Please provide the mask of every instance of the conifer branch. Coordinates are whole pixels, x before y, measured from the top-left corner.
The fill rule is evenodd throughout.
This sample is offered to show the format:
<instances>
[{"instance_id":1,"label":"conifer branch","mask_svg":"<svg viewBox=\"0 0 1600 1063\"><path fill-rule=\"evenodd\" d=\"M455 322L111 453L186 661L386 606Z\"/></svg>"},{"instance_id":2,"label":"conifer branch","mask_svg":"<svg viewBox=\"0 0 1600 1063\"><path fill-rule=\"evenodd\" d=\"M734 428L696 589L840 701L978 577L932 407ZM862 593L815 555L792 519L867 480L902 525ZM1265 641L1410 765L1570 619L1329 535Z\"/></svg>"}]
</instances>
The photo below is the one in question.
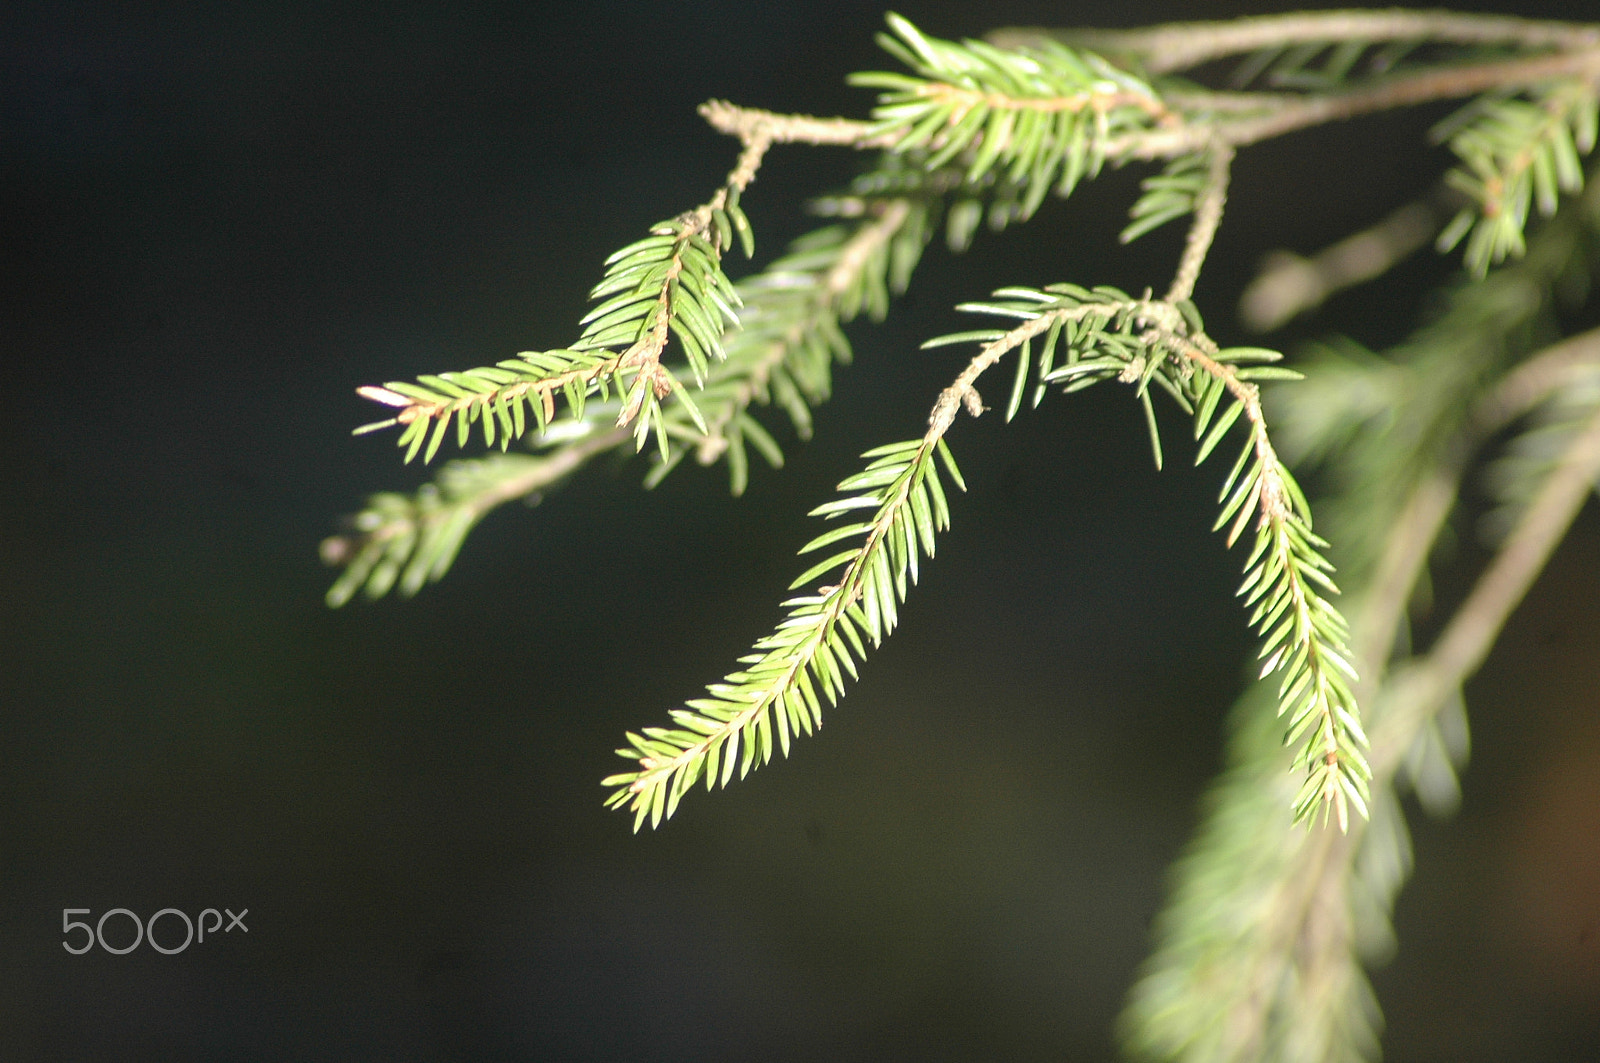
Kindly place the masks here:
<instances>
[{"instance_id":1,"label":"conifer branch","mask_svg":"<svg viewBox=\"0 0 1600 1063\"><path fill-rule=\"evenodd\" d=\"M647 474L646 486L654 486L673 470L689 447L702 465L726 460L733 494L741 494L748 481L747 443L776 468L783 464L782 450L749 410L752 405L775 403L785 410L802 438L810 437L810 407L828 398L832 361L850 358L850 347L838 324L865 308L878 315L884 307L877 293L903 289L924 238L919 219L924 208L898 198L863 200L862 219L849 230L836 226L802 239L793 250L738 287L745 308L741 328L728 335L725 361L711 368L700 401L706 412L698 423L691 409L675 404L664 409L660 431L684 444ZM408 597L446 573L464 537L491 508L549 487L592 457L632 439L631 431L606 425L614 416L618 402L580 400L581 419L552 424L553 400L541 408L546 420L538 442L557 448L538 458L518 456L448 464L437 480L412 495L381 493L349 521L353 531L323 541L323 561L347 568L327 594L330 606L342 606L359 590L376 599L396 586ZM457 404L458 429L477 415L494 412L496 402L470 395L465 400L438 395L440 405ZM514 415L511 429L487 437L503 447L526 428ZM511 384L495 397L506 407L518 401L519 384ZM543 400L540 387L555 390L546 377L529 385L524 392ZM423 445L419 428L412 451Z\"/></svg>"},{"instance_id":2,"label":"conifer branch","mask_svg":"<svg viewBox=\"0 0 1600 1063\"><path fill-rule=\"evenodd\" d=\"M1334 814L1342 833L1348 829L1350 804L1365 818L1370 771L1360 749L1366 744L1353 687L1358 677L1350 659L1348 623L1315 586L1335 595L1339 592L1327 576L1333 566L1318 552L1329 544L1312 532L1309 504L1277 456L1268 436L1257 386L1242 380L1238 368L1220 363L1196 343L1180 345L1180 353L1227 389L1250 427L1251 439L1222 491L1227 500L1218 527L1239 511L1227 543L1236 541L1253 501L1258 508L1257 539L1240 592L1266 642L1259 655L1267 658L1260 676L1284 672L1279 691L1279 713L1290 717L1285 743L1291 745L1305 737L1295 766L1307 776L1294 805L1295 819L1311 821L1318 812ZM1255 459L1250 474L1239 475L1252 451ZM1205 418L1196 416L1196 437L1204 430ZM1214 387L1201 393L1201 402L1209 399ZM1220 438L1214 428L1207 441Z\"/></svg>"},{"instance_id":3,"label":"conifer branch","mask_svg":"<svg viewBox=\"0 0 1600 1063\"><path fill-rule=\"evenodd\" d=\"M1373 1058L1381 1017L1359 965L1393 947L1388 915L1411 866L1409 832L1395 794L1408 781L1428 811L1447 807L1467 740L1457 674L1452 687L1433 687L1428 714L1401 729L1390 721L1395 705L1415 700L1399 686L1414 666L1386 675L1410 603L1425 580L1427 562L1477 452L1526 413L1584 396L1583 424L1600 414L1600 392L1591 387L1600 364L1600 335L1587 333L1517 361L1557 279L1581 261L1599 190L1592 180L1583 200L1537 234L1526 259L1454 294L1445 314L1389 356L1313 360L1307 383L1275 391L1279 423L1295 428L1293 450L1331 462L1338 494L1328 505L1355 589L1353 645L1361 704L1372 707L1370 819L1343 835L1325 831L1285 839L1272 826L1284 795L1284 759L1253 697L1239 703L1228 771L1211 793L1203 826L1176 868L1174 893L1158 922L1158 947L1133 991L1122 1021L1124 1044L1135 1058L1193 1063L1269 1058L1287 1062ZM1529 478L1541 490L1555 462ZM1573 428L1560 452L1569 454L1579 431Z\"/></svg>"},{"instance_id":4,"label":"conifer branch","mask_svg":"<svg viewBox=\"0 0 1600 1063\"><path fill-rule=\"evenodd\" d=\"M1520 252L1529 188L1536 190L1542 211L1553 210L1554 193L1578 188L1576 157L1592 147L1596 88L1600 81L1600 42L1592 26L1574 34L1564 25L1405 12L1358 13L1259 20L1259 24L1186 24L1171 28L1178 38L1214 29L1232 46L1283 31L1332 33L1318 43L1412 40L1558 50L1405 71L1346 88L1338 84L1347 62L1328 72L1322 92L1198 93L1182 88L1166 93L1088 52L1075 52L1050 38L1027 33L1003 38L1033 53L1009 53L971 40L958 45L925 37L898 16L889 16L894 35L881 43L921 76L880 73L856 75L852 83L883 88L874 126L756 112L723 118L726 129L747 130L793 121L797 139L925 151L930 169L959 157L968 160L967 183L977 183L997 164L1011 163L1005 178L1028 185L1017 216L1030 217L1059 169L1058 194L1066 195L1082 176L1093 176L1106 161L1177 160L1245 145L1318 124L1436 100L1558 84L1549 96L1528 106L1557 116L1542 125L1524 117L1515 100L1489 106L1500 127L1451 141L1471 165L1453 180L1478 202L1477 209L1460 214L1441 240L1448 247L1472 230L1467 261L1476 270ZM1538 148L1507 145L1508 129L1521 132L1532 124ZM1174 216L1168 212L1147 223L1137 210L1127 240ZM1120 35L1088 33L1072 40L1118 44ZM1093 126L1072 119L1095 114Z\"/></svg>"},{"instance_id":5,"label":"conifer branch","mask_svg":"<svg viewBox=\"0 0 1600 1063\"><path fill-rule=\"evenodd\" d=\"M642 449L653 429L664 462L671 456L660 402L673 394L704 434L701 416L677 375L660 362L670 335L677 337L696 382L703 387L710 362L725 359L722 338L728 325L738 326L739 294L721 268L721 257L737 236L747 256L753 254L753 236L738 199L755 175L773 139L768 125L759 123L741 134L742 151L727 179L707 203L651 228L651 234L608 257L605 277L589 294L600 302L580 321L586 329L570 349L528 353L492 367L422 377L417 384L398 382L357 389L361 396L399 409L395 417L358 428L358 434L403 424L399 445L406 447L408 463L427 443L425 461L432 461L454 417L459 444L465 445L472 421L481 423L486 445L505 445L525 432L529 413L540 432L556 417L555 395L562 395L574 420L582 420L587 398L594 393L604 402L613 389L621 399L616 426L632 426L636 449Z\"/></svg>"},{"instance_id":6,"label":"conifer branch","mask_svg":"<svg viewBox=\"0 0 1600 1063\"><path fill-rule=\"evenodd\" d=\"M1411 864L1409 838L1393 791L1395 775L1414 754L1435 714L1459 704L1457 695L1600 475L1600 405L1545 484L1512 543L1502 550L1429 653L1386 680L1377 707L1371 750L1375 802L1371 820L1348 834L1314 833L1258 861L1249 873L1260 876L1262 893L1228 890L1221 880L1240 874L1240 844L1250 844L1247 818L1269 810L1258 789L1266 781L1258 771L1241 774L1225 786L1222 802L1233 820L1209 825L1186 868L1187 890L1163 916L1163 926L1205 936L1181 943L1177 956L1158 954L1150 975L1138 985L1123 1024L1129 1048L1150 1058L1222 1060L1364 1058L1375 1054L1379 1015L1356 960L1388 939L1387 914ZM1465 462L1452 464L1420 483L1405 511L1426 527L1397 526L1392 541L1409 560L1380 566L1379 577L1404 579L1422 565L1445 511ZM1528 400L1527 378L1513 374L1478 406L1470 434L1481 442ZM1579 358L1600 366L1600 332L1592 332L1551 352L1538 375L1545 382ZM1387 584L1379 583L1362 620L1385 600L1401 611ZM1218 1013L1199 1011L1203 1001L1218 1001ZM1451 451L1462 458L1471 448L1464 443ZM1209 983L1189 989L1189 978Z\"/></svg>"},{"instance_id":7,"label":"conifer branch","mask_svg":"<svg viewBox=\"0 0 1600 1063\"><path fill-rule=\"evenodd\" d=\"M1134 385L1145 408L1158 468L1162 453L1147 392L1156 381L1195 419L1195 438L1201 441L1196 463L1201 463L1242 416L1250 435L1223 487L1218 528L1232 523L1226 543L1231 547L1254 517L1256 534L1240 593L1263 640L1261 678L1280 672L1279 713L1289 716L1285 743L1299 747L1295 766L1305 777L1294 803L1295 819L1310 822L1320 811L1347 830L1351 805L1363 817L1367 811L1369 769L1360 749L1366 744L1353 687L1356 677L1348 644L1348 625L1324 594L1338 593L1328 574L1333 568L1320 551L1329 545L1311 530L1311 513L1302 492L1278 458L1270 440L1256 380L1298 377L1290 371L1251 363L1277 361L1278 353L1246 348L1220 349L1206 336L1196 310L1186 302L1135 300L1109 287L1088 291L1067 284L1042 289L1004 288L993 302L964 305L961 309L1024 319L1025 323L1007 333L965 332L930 341L925 347L974 339L985 345L967 371L942 397L934 416L947 425L961 401L973 401L969 380L1010 350L1023 347L1008 413L1015 413L1029 367L1028 343L1042 333L1046 338L1038 376L1045 383L1063 383L1069 391L1112 377ZM1065 334L1066 364L1054 366L1055 348Z\"/></svg>"},{"instance_id":8,"label":"conifer branch","mask_svg":"<svg viewBox=\"0 0 1600 1063\"><path fill-rule=\"evenodd\" d=\"M477 419L489 444L520 435L527 419L546 430L559 389L577 419L592 388L603 402L616 389L619 427L632 425L638 447L653 429L661 453L654 481L676 463L669 438L692 444L703 462L727 453L735 491L743 489L746 436L776 464L776 446L744 411L779 370L798 336L834 330L882 285L835 284L822 281L817 302L792 320L786 336L729 373L711 377L710 362L727 357L721 339L741 296L721 272L720 256L737 233L749 249L749 228L736 204L771 144L780 140L884 146L931 177L955 165L962 188L1016 188L1015 216L1028 217L1051 186L1061 195L1106 163L1156 153L1160 137L1192 137L1162 175L1147 180L1124 240L1192 211L1195 216L1168 297L1160 303L1057 285L1043 293L1008 288L1009 303L968 307L1033 320L1016 335L964 334L934 343L981 337L986 347L935 407L930 430L942 437L960 403L982 410L971 380L1006 353L1023 346L1007 417L1015 414L1030 373L1032 339L1050 333L1035 377L1034 404L1052 382L1073 390L1113 376L1138 385L1158 466L1162 449L1147 388L1156 383L1195 416L1202 460L1241 416L1252 436L1224 486L1221 525L1231 521L1230 545L1255 515L1257 535L1242 593L1265 640L1266 674L1284 668L1280 700L1309 778L1296 803L1297 819L1322 808L1347 828L1349 803L1364 811L1367 776L1343 619L1312 585L1334 593L1305 502L1268 440L1255 379L1286 371L1228 363L1278 357L1274 352L1220 351L1201 331L1189 299L1223 212L1234 146L1306 124L1467 90L1484 76L1498 83L1550 72L1550 61L1593 65L1600 49L1402 73L1338 93L1233 94L1229 106L1206 114L1175 110L1152 84L1093 55L1047 43L1027 54L930 38L893 14L881 43L916 75L869 73L851 80L883 90L871 126L742 109L714 101L701 108L710 122L742 139L741 158L713 199L611 257L581 338L570 351L525 356L520 362L363 392L397 406L409 457L426 443L431 459L454 414L460 442ZM1452 142L1470 163L1487 152L1503 162L1490 176L1526 171L1541 204L1582 182L1572 159L1593 145L1594 89L1569 80L1555 86L1533 132L1498 113L1461 122ZM660 357L670 331L678 334L702 397L720 403L710 423ZM1509 152L1484 127L1496 121L1544 148ZM903 198L872 208L898 230L913 213ZM1517 252L1525 213L1498 225L1500 246ZM1058 336L1071 324L1066 365L1050 364ZM866 214L871 196L836 201L839 211ZM951 243L963 242L970 227L951 210ZM669 419L659 402L675 391L680 399ZM1485 225L1499 203L1480 196Z\"/></svg>"},{"instance_id":9,"label":"conifer branch","mask_svg":"<svg viewBox=\"0 0 1600 1063\"><path fill-rule=\"evenodd\" d=\"M740 778L770 760L775 746L788 755L792 736L821 727L823 701L834 706L843 695L845 675L855 679L869 643L875 648L897 626L898 606L917 579L919 556L933 557L935 534L949 526L948 506L933 455L938 454L948 478L958 487L965 487L952 458L942 442L943 428L931 428L924 438L880 447L863 455L869 462L864 471L839 483L840 492L854 492L812 511L830 519L861 509L874 510L869 522L845 524L812 540L800 551L807 554L859 536L861 542L810 567L789 586L795 591L844 565L837 582L783 603L789 612L774 633L756 642L752 653L739 659L744 668L707 687L708 696L670 713L676 728L651 727L626 735L631 747L617 750L619 756L638 762L638 770L611 775L601 784L616 788L604 803L633 811L635 832L649 819L653 829L672 815L684 794L703 777L707 789L730 782L737 759Z\"/></svg>"}]
</instances>

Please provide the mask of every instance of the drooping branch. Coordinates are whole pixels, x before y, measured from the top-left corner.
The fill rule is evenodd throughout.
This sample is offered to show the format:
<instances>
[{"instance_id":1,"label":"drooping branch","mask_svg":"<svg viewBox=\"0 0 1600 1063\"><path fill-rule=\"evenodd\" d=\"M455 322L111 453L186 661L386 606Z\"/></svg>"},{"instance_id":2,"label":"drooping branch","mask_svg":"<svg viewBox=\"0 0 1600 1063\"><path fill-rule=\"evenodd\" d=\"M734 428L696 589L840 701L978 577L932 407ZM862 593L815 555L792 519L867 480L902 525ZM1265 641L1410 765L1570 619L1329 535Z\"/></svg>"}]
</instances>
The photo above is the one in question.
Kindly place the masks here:
<instances>
[{"instance_id":1,"label":"drooping branch","mask_svg":"<svg viewBox=\"0 0 1600 1063\"><path fill-rule=\"evenodd\" d=\"M1328 831L1274 839L1270 853L1257 846L1249 825L1265 823L1279 799L1272 793L1282 775L1277 756L1234 766L1222 785L1200 841L1181 864L1180 890L1162 918L1164 942L1133 995L1124 1023L1129 1046L1161 1059L1255 1060L1267 1045L1293 1039L1304 1051L1288 1058L1323 1059L1331 1045L1344 1044L1371 1056L1376 1015L1360 979L1356 943L1362 932L1354 902L1364 855L1373 846L1404 845L1404 826L1393 798L1393 776L1422 727L1466 678L1497 631L1600 472L1600 413L1577 435L1519 526L1520 544L1510 541L1427 656L1390 678L1383 668L1414 586L1475 452L1505 426L1600 365L1600 329L1549 347L1506 375L1477 402L1431 472L1420 478L1391 524L1392 532L1356 615L1356 659L1362 670L1362 702L1376 709L1370 751L1375 817L1343 834ZM1406 868L1385 854L1388 877L1377 888L1397 889ZM1401 831L1398 843L1382 833Z\"/></svg>"},{"instance_id":2,"label":"drooping branch","mask_svg":"<svg viewBox=\"0 0 1600 1063\"><path fill-rule=\"evenodd\" d=\"M1328 597L1339 593L1329 576L1333 566L1318 551L1328 545L1312 531L1309 504L1271 445L1256 380L1298 376L1270 364L1281 357L1275 352L1243 348L1220 349L1205 335L1193 307L1182 300L1132 299L1113 289L1052 285L1045 289L1010 288L998 291L995 301L963 305L965 310L1024 319L1007 332L981 330L929 340L925 347L977 340L981 349L934 409L934 426L949 425L962 405L976 411L982 408L972 384L976 377L1010 351L1021 348L1009 411L1015 411L1029 367L1031 342L1044 335L1038 377L1072 390L1111 378L1135 385L1150 427L1158 468L1161 451L1149 399L1150 385L1159 383L1194 417L1201 462L1241 418L1250 430L1244 448L1224 484L1217 527L1231 524L1226 542L1231 546L1253 522L1256 530L1240 594L1262 639L1262 677L1279 674L1279 710L1288 720L1286 741L1297 748L1296 765L1305 780L1294 802L1295 818L1308 821L1324 811L1347 830L1351 810L1366 815L1368 769L1362 751L1366 743L1354 694L1347 625ZM1066 364L1055 364L1057 342L1070 327Z\"/></svg>"},{"instance_id":3,"label":"drooping branch","mask_svg":"<svg viewBox=\"0 0 1600 1063\"><path fill-rule=\"evenodd\" d=\"M1468 457L1486 438L1555 389L1577 364L1600 365L1600 329L1558 345L1511 373L1482 400L1436 470L1417 485L1407 502L1359 619L1373 628L1362 632L1363 662L1370 670L1365 687L1384 689L1376 699L1370 756L1375 792L1391 793L1393 776L1424 726L1478 667L1506 621L1566 531L1600 473L1600 412L1577 434L1520 523L1428 653L1385 679L1381 662L1417 575L1453 502ZM1227 1017L1217 1025L1232 1039L1225 1059L1251 1059L1268 1033L1273 1005L1283 1006L1278 993L1293 993L1305 1000L1361 1000L1360 992L1326 993L1315 988L1320 981L1357 978L1354 956L1356 932L1350 897L1356 866L1373 827L1360 823L1346 836L1321 831L1284 855L1243 959L1262 981L1251 978L1230 999ZM1289 1022L1325 1021L1337 1011L1327 1004Z\"/></svg>"}]
</instances>

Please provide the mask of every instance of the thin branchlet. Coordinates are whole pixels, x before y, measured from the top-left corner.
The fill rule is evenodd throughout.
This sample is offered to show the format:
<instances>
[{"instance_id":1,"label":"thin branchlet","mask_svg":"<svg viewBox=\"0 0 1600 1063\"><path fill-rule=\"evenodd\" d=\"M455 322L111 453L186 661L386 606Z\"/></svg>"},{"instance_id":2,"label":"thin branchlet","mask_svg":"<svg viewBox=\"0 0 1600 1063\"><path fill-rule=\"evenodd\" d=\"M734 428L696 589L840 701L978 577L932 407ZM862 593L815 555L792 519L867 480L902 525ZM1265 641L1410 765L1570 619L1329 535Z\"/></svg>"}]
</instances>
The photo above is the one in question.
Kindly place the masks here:
<instances>
[{"instance_id":1,"label":"thin branchlet","mask_svg":"<svg viewBox=\"0 0 1600 1063\"><path fill-rule=\"evenodd\" d=\"M1035 47L1047 40L1109 54L1139 57L1150 74L1173 73L1228 56L1304 44L1327 44L1345 41L1376 43L1392 41L1425 41L1464 45L1507 45L1530 49L1580 50L1600 45L1600 28L1588 24L1433 11L1372 11L1350 10L1261 16L1224 21L1183 22L1132 30L1062 29L1015 27L993 30L984 39L1004 48Z\"/></svg>"},{"instance_id":2,"label":"thin branchlet","mask_svg":"<svg viewBox=\"0 0 1600 1063\"><path fill-rule=\"evenodd\" d=\"M1179 267L1165 300L1173 304L1191 298L1207 254L1221 223L1225 206L1231 165L1234 155L1232 146L1222 142L1210 144L1205 153L1207 165L1206 181L1194 205L1194 219L1189 230Z\"/></svg>"}]
</instances>

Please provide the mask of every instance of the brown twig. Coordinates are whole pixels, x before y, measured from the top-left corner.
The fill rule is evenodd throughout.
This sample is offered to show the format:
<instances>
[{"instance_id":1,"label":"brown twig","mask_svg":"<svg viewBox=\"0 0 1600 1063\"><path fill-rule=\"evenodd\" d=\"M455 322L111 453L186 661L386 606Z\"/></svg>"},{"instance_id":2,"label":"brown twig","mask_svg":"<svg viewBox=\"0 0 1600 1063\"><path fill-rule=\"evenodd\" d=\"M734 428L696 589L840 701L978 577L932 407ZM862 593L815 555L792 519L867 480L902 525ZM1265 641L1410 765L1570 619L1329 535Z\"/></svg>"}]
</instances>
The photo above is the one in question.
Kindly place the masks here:
<instances>
[{"instance_id":1,"label":"brown twig","mask_svg":"<svg viewBox=\"0 0 1600 1063\"><path fill-rule=\"evenodd\" d=\"M861 149L891 147L896 138L892 136L874 138L869 135L874 123L841 118L818 118L810 116L781 114L759 109L742 107L723 100L712 100L700 105L698 111L717 132L735 136L746 142L758 136L765 137L769 143L801 143L843 146Z\"/></svg>"},{"instance_id":2,"label":"brown twig","mask_svg":"<svg viewBox=\"0 0 1600 1063\"><path fill-rule=\"evenodd\" d=\"M1432 11L1396 10L1382 11L1349 10L1263 16L1233 20L1175 23L1136 30L1062 29L1031 27L1002 28L986 34L985 39L1000 48L1034 47L1046 39L1103 53L1140 56L1148 73L1159 74L1184 70L1218 58L1275 47L1314 42L1419 40L1464 45L1504 44L1531 49L1576 50L1600 45L1600 27L1586 24Z\"/></svg>"},{"instance_id":3,"label":"brown twig","mask_svg":"<svg viewBox=\"0 0 1600 1063\"><path fill-rule=\"evenodd\" d=\"M1416 104L1464 97L1495 89L1514 89L1565 78L1600 80L1600 43L1583 50L1420 71L1348 91L1299 97L1277 93L1261 95L1265 114L1186 124L1178 127L1123 134L1108 141L1104 148L1109 158L1155 160L1199 151L1214 140L1241 147L1308 127Z\"/></svg>"}]
</instances>

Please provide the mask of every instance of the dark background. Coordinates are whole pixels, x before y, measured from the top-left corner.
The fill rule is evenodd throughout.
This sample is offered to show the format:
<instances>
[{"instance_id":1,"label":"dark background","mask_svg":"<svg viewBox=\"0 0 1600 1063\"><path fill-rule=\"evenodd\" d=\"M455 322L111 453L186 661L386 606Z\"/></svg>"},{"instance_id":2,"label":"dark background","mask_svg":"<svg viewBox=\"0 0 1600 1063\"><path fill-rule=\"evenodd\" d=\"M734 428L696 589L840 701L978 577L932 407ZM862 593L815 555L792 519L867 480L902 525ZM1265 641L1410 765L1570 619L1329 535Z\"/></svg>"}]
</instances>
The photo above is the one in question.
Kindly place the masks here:
<instances>
[{"instance_id":1,"label":"dark background","mask_svg":"<svg viewBox=\"0 0 1600 1063\"><path fill-rule=\"evenodd\" d=\"M647 494L640 463L599 463L533 511L511 506L475 531L452 574L418 598L325 610L315 544L369 491L417 484L387 436L349 437L374 412L352 389L567 343L606 253L711 193L736 154L693 114L711 96L787 111L864 115L871 97L841 84L847 71L888 65L871 43L882 9L860 3L604 3L576 5L9 5L0 16L0 445L0 1054L15 1059L796 1060L1107 1059L1113 1018L1146 948L1165 868L1190 830L1251 645L1232 595L1240 562L1209 531L1218 469L1191 470L1173 417L1167 473L1152 471L1138 408L1115 389L1051 401L1012 425L963 419L950 439L971 487L891 639L816 738L727 792L693 795L665 829L637 836L599 801L624 729L660 722L769 628L810 526L804 516L869 446L914 434L963 355L915 350L920 339L964 325L949 307L1006 283L1166 284L1182 233L1114 244L1140 172L1117 173L955 261L937 245L887 326L851 328L858 352L807 446L780 432L791 462L731 501L722 470L684 469ZM1377 975L1389 1060L1577 1059L1600 1038L1599 520L1584 517L1468 694L1477 745L1457 821L1418 825L1419 871L1399 903L1400 956ZM1228 310L1263 251L1320 248L1426 188L1444 160L1422 145L1430 111L1313 132L1245 152L1200 299L1217 334L1241 341ZM175 954L65 954L60 920L63 908L248 909L247 926ZM956 37L1006 23L1137 23L1257 12L1296 5L906 3L897 8L931 34ZM746 197L762 262L811 224L795 204L847 179L857 161L843 152L778 147ZM1378 292L1345 298L1279 345L1340 319L1375 345L1397 338L1417 317L1415 289L1448 266L1423 256ZM1518 4L1518 14L1571 17L1575 4Z\"/></svg>"}]
</instances>

